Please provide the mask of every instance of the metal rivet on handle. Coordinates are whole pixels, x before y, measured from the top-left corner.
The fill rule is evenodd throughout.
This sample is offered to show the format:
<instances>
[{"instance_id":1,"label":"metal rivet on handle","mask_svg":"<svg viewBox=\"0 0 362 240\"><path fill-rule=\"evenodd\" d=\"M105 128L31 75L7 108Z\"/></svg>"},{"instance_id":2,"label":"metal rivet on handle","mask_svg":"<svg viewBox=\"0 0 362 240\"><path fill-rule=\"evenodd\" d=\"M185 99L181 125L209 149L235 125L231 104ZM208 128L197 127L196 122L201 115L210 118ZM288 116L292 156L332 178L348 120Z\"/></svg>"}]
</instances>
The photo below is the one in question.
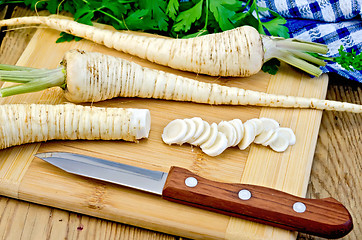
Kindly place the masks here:
<instances>
[{"instance_id":1,"label":"metal rivet on handle","mask_svg":"<svg viewBox=\"0 0 362 240\"><path fill-rule=\"evenodd\" d=\"M197 179L193 177L189 177L185 179L185 182L186 186L191 187L195 187L198 183Z\"/></svg>"},{"instance_id":2,"label":"metal rivet on handle","mask_svg":"<svg viewBox=\"0 0 362 240\"><path fill-rule=\"evenodd\" d=\"M300 202L295 202L293 205L293 209L295 212L302 213L306 211L306 205L304 203Z\"/></svg>"},{"instance_id":3,"label":"metal rivet on handle","mask_svg":"<svg viewBox=\"0 0 362 240\"><path fill-rule=\"evenodd\" d=\"M249 200L251 197L251 192L249 190L243 189L244 190L240 190L238 194L238 197L243 200Z\"/></svg>"}]
</instances>

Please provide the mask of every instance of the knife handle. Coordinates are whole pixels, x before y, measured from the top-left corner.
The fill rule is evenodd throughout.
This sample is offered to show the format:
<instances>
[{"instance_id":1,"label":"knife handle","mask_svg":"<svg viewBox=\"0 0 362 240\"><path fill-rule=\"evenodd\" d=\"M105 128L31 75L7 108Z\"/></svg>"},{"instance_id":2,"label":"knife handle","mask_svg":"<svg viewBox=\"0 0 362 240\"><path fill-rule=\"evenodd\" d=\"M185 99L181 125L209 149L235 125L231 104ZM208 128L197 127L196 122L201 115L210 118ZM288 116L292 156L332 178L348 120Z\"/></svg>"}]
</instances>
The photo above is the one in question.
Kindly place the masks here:
<instances>
[{"instance_id":1,"label":"knife handle","mask_svg":"<svg viewBox=\"0 0 362 240\"><path fill-rule=\"evenodd\" d=\"M178 167L172 167L168 175L162 194L164 199L175 202L220 213L277 227L289 230L297 231L321 237L330 238L339 238L344 236L352 230L353 224L351 216L347 209L339 202L333 198L317 199L308 199L295 196L284 192L269 188L255 185L232 183L225 183L213 181L203 178L185 169Z\"/></svg>"}]
</instances>

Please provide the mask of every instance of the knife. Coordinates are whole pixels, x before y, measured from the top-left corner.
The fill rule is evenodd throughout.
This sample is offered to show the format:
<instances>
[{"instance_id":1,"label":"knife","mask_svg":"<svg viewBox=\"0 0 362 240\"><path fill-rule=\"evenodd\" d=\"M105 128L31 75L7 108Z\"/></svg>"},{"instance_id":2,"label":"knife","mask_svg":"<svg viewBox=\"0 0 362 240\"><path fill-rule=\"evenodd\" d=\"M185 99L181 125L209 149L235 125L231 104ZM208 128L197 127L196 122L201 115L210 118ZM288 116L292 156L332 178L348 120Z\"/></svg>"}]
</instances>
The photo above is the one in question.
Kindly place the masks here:
<instances>
[{"instance_id":1,"label":"knife","mask_svg":"<svg viewBox=\"0 0 362 240\"><path fill-rule=\"evenodd\" d=\"M160 195L163 199L231 216L290 230L297 231L325 238L339 238L348 234L354 228L351 216L347 209L339 202L333 198L315 199L308 199L299 197L274 189L256 185L233 183L226 183L209 180L197 175L186 169L173 166L168 173L150 170L106 160L89 156L66 152L48 152L36 154L35 156L69 173L117 184Z\"/></svg>"}]
</instances>

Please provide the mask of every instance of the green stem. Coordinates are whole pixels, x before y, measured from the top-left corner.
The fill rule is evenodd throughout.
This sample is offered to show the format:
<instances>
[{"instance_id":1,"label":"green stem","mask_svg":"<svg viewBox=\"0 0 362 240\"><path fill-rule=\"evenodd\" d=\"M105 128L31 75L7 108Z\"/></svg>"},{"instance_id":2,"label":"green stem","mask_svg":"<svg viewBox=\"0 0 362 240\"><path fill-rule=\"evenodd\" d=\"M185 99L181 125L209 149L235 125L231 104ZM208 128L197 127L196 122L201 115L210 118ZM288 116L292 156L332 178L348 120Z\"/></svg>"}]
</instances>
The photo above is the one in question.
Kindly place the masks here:
<instances>
[{"instance_id":1,"label":"green stem","mask_svg":"<svg viewBox=\"0 0 362 240\"><path fill-rule=\"evenodd\" d=\"M286 39L278 37L273 37L261 35L263 43L264 49L264 63L273 58L276 58L317 77L321 75L323 71L318 67L327 65L323 60L316 56L320 54L326 54L328 51L328 47L322 44L310 42L294 39Z\"/></svg>"},{"instance_id":2,"label":"green stem","mask_svg":"<svg viewBox=\"0 0 362 240\"><path fill-rule=\"evenodd\" d=\"M283 40L278 39L280 40L276 42L276 46L280 48L294 50L309 52L319 53L321 54L325 54L328 52L328 48L326 45L317 43L303 41L296 39L281 39Z\"/></svg>"},{"instance_id":3,"label":"green stem","mask_svg":"<svg viewBox=\"0 0 362 240\"><path fill-rule=\"evenodd\" d=\"M237 11L242 12L249 6L251 0L249 0L245 3L244 7L240 7L242 8Z\"/></svg>"},{"instance_id":4,"label":"green stem","mask_svg":"<svg viewBox=\"0 0 362 240\"><path fill-rule=\"evenodd\" d=\"M208 21L209 7L209 0L206 0L206 10L205 23L204 28L201 30L207 30L208 25Z\"/></svg>"},{"instance_id":5,"label":"green stem","mask_svg":"<svg viewBox=\"0 0 362 240\"><path fill-rule=\"evenodd\" d=\"M24 84L19 84L3 88L0 89L0 97L5 97L13 95L26 93L40 91L53 87L62 87L65 83L65 71L63 67L59 67L55 69L32 69L29 71L25 70L30 68L22 67L14 67L15 71L9 70L6 74L6 79L1 78L2 81L15 82L22 83ZM35 73L39 75L38 77L31 76L31 73ZM22 76L25 78L21 79L21 77ZM25 75L18 75L23 74Z\"/></svg>"},{"instance_id":6,"label":"green stem","mask_svg":"<svg viewBox=\"0 0 362 240\"><path fill-rule=\"evenodd\" d=\"M325 66L326 64L326 62L319 58L313 56L307 53L303 52L296 51L290 50L291 53L293 53L293 55L299 58L307 61L311 63L315 64L319 66Z\"/></svg>"},{"instance_id":7,"label":"green stem","mask_svg":"<svg viewBox=\"0 0 362 240\"><path fill-rule=\"evenodd\" d=\"M335 61L335 57L328 57L320 55L316 53L309 53L311 52L307 53L312 56L321 60L328 61Z\"/></svg>"},{"instance_id":8,"label":"green stem","mask_svg":"<svg viewBox=\"0 0 362 240\"><path fill-rule=\"evenodd\" d=\"M15 70L11 70L11 68L6 68L9 70L0 70L0 80L3 81L20 83L24 83L37 79L46 77L58 71L58 69L49 70L47 69L31 69L31 68L28 70L13 68Z\"/></svg>"},{"instance_id":9,"label":"green stem","mask_svg":"<svg viewBox=\"0 0 362 240\"><path fill-rule=\"evenodd\" d=\"M0 64L0 70L4 70L11 71L16 70L23 71L27 71L36 70L36 68L27 67L12 65L4 64Z\"/></svg>"},{"instance_id":10,"label":"green stem","mask_svg":"<svg viewBox=\"0 0 362 240\"><path fill-rule=\"evenodd\" d=\"M111 18L120 24L120 26L124 26L124 23L114 16L113 15L106 12L101 9L103 8L99 8L95 10Z\"/></svg>"},{"instance_id":11,"label":"green stem","mask_svg":"<svg viewBox=\"0 0 362 240\"><path fill-rule=\"evenodd\" d=\"M318 67L300 58L299 58L295 55L291 54L287 52L283 52L281 51L279 56L276 56L276 58L290 65L303 70L305 72L310 74L314 76L319 76L322 74L322 70Z\"/></svg>"},{"instance_id":12,"label":"green stem","mask_svg":"<svg viewBox=\"0 0 362 240\"><path fill-rule=\"evenodd\" d=\"M0 5L11 4L21 4L25 2L23 1L10 1L4 2L0 1Z\"/></svg>"}]
</instances>

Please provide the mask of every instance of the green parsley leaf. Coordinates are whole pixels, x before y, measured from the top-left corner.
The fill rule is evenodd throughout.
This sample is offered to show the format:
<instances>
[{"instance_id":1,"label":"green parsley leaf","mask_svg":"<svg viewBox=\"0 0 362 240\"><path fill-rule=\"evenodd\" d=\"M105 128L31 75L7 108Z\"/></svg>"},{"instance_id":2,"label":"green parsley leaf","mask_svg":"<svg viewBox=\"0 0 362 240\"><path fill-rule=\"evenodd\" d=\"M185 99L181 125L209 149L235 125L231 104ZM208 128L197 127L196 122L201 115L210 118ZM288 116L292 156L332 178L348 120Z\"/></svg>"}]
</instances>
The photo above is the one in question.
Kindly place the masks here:
<instances>
[{"instance_id":1,"label":"green parsley leaf","mask_svg":"<svg viewBox=\"0 0 362 240\"><path fill-rule=\"evenodd\" d=\"M272 59L271 59L263 64L262 68L262 72L263 71L272 75L275 75L279 69L280 65L280 61L278 59L274 58Z\"/></svg>"},{"instance_id":2,"label":"green parsley leaf","mask_svg":"<svg viewBox=\"0 0 362 240\"><path fill-rule=\"evenodd\" d=\"M172 20L175 20L177 15L177 13L179 9L179 1L177 0L170 0L167 6L166 13Z\"/></svg>"},{"instance_id":3,"label":"green parsley leaf","mask_svg":"<svg viewBox=\"0 0 362 240\"><path fill-rule=\"evenodd\" d=\"M158 29L156 25L151 21L145 20L149 14L149 10L145 9L140 9L138 10L137 10L128 16L125 20L125 24L127 29L142 30L156 30Z\"/></svg>"},{"instance_id":4,"label":"green parsley leaf","mask_svg":"<svg viewBox=\"0 0 362 240\"><path fill-rule=\"evenodd\" d=\"M344 49L343 45L341 45L338 51L340 56L335 57L334 60L334 61L338 63L345 69L349 71L360 70L358 71L362 70L362 53L361 53L357 55L355 50L353 49L352 48L351 52L344 51Z\"/></svg>"},{"instance_id":5,"label":"green parsley leaf","mask_svg":"<svg viewBox=\"0 0 362 240\"><path fill-rule=\"evenodd\" d=\"M67 42L69 42L73 40L78 41L80 41L82 38L74 36L70 34L63 32L60 33L61 38L60 36L56 41L56 43Z\"/></svg>"},{"instance_id":6,"label":"green parsley leaf","mask_svg":"<svg viewBox=\"0 0 362 240\"><path fill-rule=\"evenodd\" d=\"M200 0L199 2L189 9L182 12L180 12L175 21L176 23L173 27L174 31L179 32L179 31L183 31L186 32L190 30L192 24L201 17L203 8L203 0Z\"/></svg>"},{"instance_id":7,"label":"green parsley leaf","mask_svg":"<svg viewBox=\"0 0 362 240\"><path fill-rule=\"evenodd\" d=\"M235 11L228 9L230 8L225 7L225 5L234 5L236 1L230 0L221 0L223 1L215 0L211 0L210 3L210 10L213 14L216 20L219 24L222 31L224 31L232 29L235 27L232 23L231 18L235 15Z\"/></svg>"},{"instance_id":8,"label":"green parsley leaf","mask_svg":"<svg viewBox=\"0 0 362 240\"><path fill-rule=\"evenodd\" d=\"M81 23L89 25L93 25L92 20L94 17L94 11L91 11L87 13L79 18L78 19L77 21Z\"/></svg>"},{"instance_id":9,"label":"green parsley leaf","mask_svg":"<svg viewBox=\"0 0 362 240\"><path fill-rule=\"evenodd\" d=\"M72 1L65 1L60 3L60 7L63 7L61 8L59 9L62 10L62 9L67 12L74 14L75 12L75 8Z\"/></svg>"},{"instance_id":10,"label":"green parsley leaf","mask_svg":"<svg viewBox=\"0 0 362 240\"><path fill-rule=\"evenodd\" d=\"M252 12L245 12L247 13L242 12L240 13L236 13L231 20L236 23L235 24L235 25L240 26L247 25L252 26L257 29L258 29L259 23L257 19L252 15Z\"/></svg>"},{"instance_id":11,"label":"green parsley leaf","mask_svg":"<svg viewBox=\"0 0 362 240\"><path fill-rule=\"evenodd\" d=\"M289 33L289 29L285 26L282 26L286 23L286 19L285 19L277 13L267 8L261 7L257 7L258 9L258 11L269 11L275 18L272 19L272 20L265 22L260 22L262 26L266 28L270 34L274 36L278 36L286 38L288 38L290 37Z\"/></svg>"},{"instance_id":12,"label":"green parsley leaf","mask_svg":"<svg viewBox=\"0 0 362 240\"><path fill-rule=\"evenodd\" d=\"M268 34L264 31L267 30L270 35L283 37L285 38L289 38L289 31L287 27L283 26L286 22L284 18L275 12L267 8L261 7L256 4L256 1L249 1L241 7L240 6L241 11L236 13L230 20L234 22L236 26L248 25L252 26L258 30L262 34ZM263 11L268 11L275 17L270 20L266 22L262 22L259 18L259 12ZM247 12L243 11L248 7L250 8Z\"/></svg>"},{"instance_id":13,"label":"green parsley leaf","mask_svg":"<svg viewBox=\"0 0 362 240\"><path fill-rule=\"evenodd\" d=\"M82 8L78 9L76 13L74 15L74 19L76 20L80 19L80 18L88 13L93 11L90 7L89 5L84 5Z\"/></svg>"},{"instance_id":14,"label":"green parsley leaf","mask_svg":"<svg viewBox=\"0 0 362 240\"><path fill-rule=\"evenodd\" d=\"M57 13L57 11L59 4L57 0L47 0L47 4L46 8L49 12L53 14Z\"/></svg>"},{"instance_id":15,"label":"green parsley leaf","mask_svg":"<svg viewBox=\"0 0 362 240\"><path fill-rule=\"evenodd\" d=\"M105 10L114 16L116 16L119 18L125 14L126 14L129 9L129 4L125 4L125 3L129 3L129 1L122 1L106 0L102 0L102 6L98 8L104 10Z\"/></svg>"},{"instance_id":16,"label":"green parsley leaf","mask_svg":"<svg viewBox=\"0 0 362 240\"><path fill-rule=\"evenodd\" d=\"M151 20L155 21L157 26L160 31L167 31L168 29L168 17L166 13L166 9L167 5L166 1L162 0L139 0L139 4L141 9L146 9L150 10L151 18Z\"/></svg>"},{"instance_id":17,"label":"green parsley leaf","mask_svg":"<svg viewBox=\"0 0 362 240\"><path fill-rule=\"evenodd\" d=\"M267 22L262 22L262 26L266 28L270 34L274 36L278 36L286 38L289 38L289 31L287 27L283 26L282 25L286 23L286 20L281 18L275 18Z\"/></svg>"},{"instance_id":18,"label":"green parsley leaf","mask_svg":"<svg viewBox=\"0 0 362 240\"><path fill-rule=\"evenodd\" d=\"M30 5L30 8L33 10L35 10L35 8L37 9L41 9L45 6L45 2L43 1L26 0L24 0L24 1L24 2L26 5Z\"/></svg>"}]
</instances>

